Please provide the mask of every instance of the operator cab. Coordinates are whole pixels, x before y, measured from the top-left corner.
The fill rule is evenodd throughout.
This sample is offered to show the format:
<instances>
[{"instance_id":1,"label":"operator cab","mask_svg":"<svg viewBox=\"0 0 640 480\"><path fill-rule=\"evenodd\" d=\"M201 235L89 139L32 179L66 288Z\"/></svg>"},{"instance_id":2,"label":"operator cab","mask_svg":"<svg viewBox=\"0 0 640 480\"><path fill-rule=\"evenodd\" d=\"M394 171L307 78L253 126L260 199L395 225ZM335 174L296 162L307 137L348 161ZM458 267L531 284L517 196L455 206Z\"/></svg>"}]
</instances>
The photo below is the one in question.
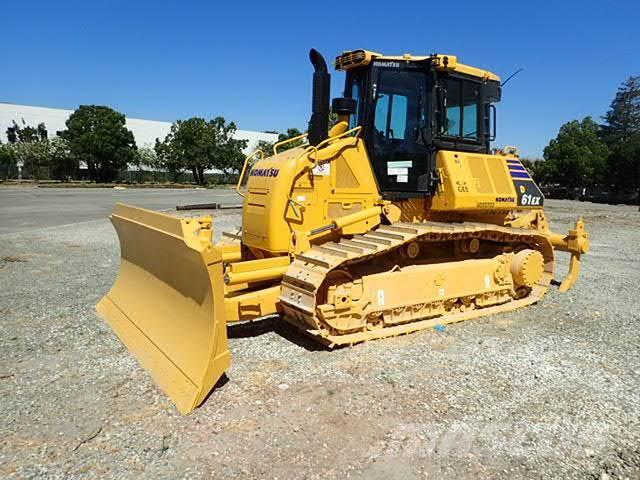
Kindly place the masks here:
<instances>
[{"instance_id":1,"label":"operator cab","mask_svg":"<svg viewBox=\"0 0 640 480\"><path fill-rule=\"evenodd\" d=\"M495 138L495 109L492 103L499 102L501 93L500 79L490 72L458 63L456 57L444 55L390 57L363 50L344 52L335 61L336 70L346 71L344 99L334 99L333 110L340 115L349 115L350 128L360 126L380 189L388 198L407 198L434 194L438 180L435 161L437 152L442 149L467 152L490 153L490 142Z\"/></svg>"}]
</instances>

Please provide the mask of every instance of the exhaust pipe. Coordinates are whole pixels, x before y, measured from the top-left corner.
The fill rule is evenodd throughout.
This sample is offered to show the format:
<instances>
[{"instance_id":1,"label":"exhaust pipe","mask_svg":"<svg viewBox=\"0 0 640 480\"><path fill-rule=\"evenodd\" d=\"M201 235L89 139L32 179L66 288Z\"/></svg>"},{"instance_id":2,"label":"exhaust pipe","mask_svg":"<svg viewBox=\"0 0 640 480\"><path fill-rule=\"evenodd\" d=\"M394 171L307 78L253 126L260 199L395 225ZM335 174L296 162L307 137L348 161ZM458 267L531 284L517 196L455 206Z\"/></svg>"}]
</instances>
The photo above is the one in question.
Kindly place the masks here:
<instances>
[{"instance_id":1,"label":"exhaust pipe","mask_svg":"<svg viewBox=\"0 0 640 480\"><path fill-rule=\"evenodd\" d=\"M317 50L311 49L309 53L310 60L314 67L312 95L312 114L309 122L308 135L309 144L314 146L317 145L328 137L329 115L330 77L325 59Z\"/></svg>"}]
</instances>

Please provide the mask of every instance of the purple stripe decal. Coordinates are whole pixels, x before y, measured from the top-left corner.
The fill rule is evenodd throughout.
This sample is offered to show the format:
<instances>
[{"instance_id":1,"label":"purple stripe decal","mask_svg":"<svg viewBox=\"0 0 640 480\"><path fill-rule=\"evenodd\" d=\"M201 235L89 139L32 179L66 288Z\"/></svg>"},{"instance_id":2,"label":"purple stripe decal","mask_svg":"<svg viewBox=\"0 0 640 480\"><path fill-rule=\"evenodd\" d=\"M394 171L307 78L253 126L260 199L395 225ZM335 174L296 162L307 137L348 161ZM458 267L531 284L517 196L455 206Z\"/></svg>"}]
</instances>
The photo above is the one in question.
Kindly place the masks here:
<instances>
[{"instance_id":1,"label":"purple stripe decal","mask_svg":"<svg viewBox=\"0 0 640 480\"><path fill-rule=\"evenodd\" d=\"M511 172L511 177L514 178L530 179L530 176L525 172Z\"/></svg>"},{"instance_id":2,"label":"purple stripe decal","mask_svg":"<svg viewBox=\"0 0 640 480\"><path fill-rule=\"evenodd\" d=\"M523 166L509 165L509 170L512 171L527 171L525 167Z\"/></svg>"},{"instance_id":3,"label":"purple stripe decal","mask_svg":"<svg viewBox=\"0 0 640 480\"><path fill-rule=\"evenodd\" d=\"M508 164L509 163L516 164L520 165L518 164L522 163L518 160L512 159L507 159Z\"/></svg>"}]
</instances>

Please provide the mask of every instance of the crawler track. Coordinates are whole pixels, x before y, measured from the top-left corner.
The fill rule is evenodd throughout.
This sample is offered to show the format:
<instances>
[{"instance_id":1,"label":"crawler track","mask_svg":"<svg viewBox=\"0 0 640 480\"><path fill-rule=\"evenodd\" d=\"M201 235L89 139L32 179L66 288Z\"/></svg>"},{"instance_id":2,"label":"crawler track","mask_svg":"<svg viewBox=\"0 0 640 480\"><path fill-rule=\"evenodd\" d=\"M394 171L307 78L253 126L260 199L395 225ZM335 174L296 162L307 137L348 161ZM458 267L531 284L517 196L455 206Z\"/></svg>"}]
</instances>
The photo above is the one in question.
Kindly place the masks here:
<instances>
[{"instance_id":1,"label":"crawler track","mask_svg":"<svg viewBox=\"0 0 640 480\"><path fill-rule=\"evenodd\" d=\"M296 257L283 279L281 300L285 313L285 318L329 346L349 344L408 333L441 324L450 323L515 309L534 303L543 297L549 287L554 271L553 249L547 238L536 230L520 229L481 223L456 223L424 222L383 225L368 233L316 246ZM486 246L483 258L496 258L501 253L515 250L523 247L539 251L544 257L544 272L539 282L525 292L515 292L512 285L496 291L491 305L479 295L453 298L422 298L409 305L393 306L388 308L370 305L364 313L353 311L354 320L348 329L341 329L327 322L323 313L326 309L326 292L329 285L348 283L359 270L367 269L382 272L390 265L396 264L410 243L419 243L420 255L410 259L403 257L404 265L437 263L475 258L473 254L460 254L459 245L474 239ZM454 257L422 256L438 249L457 252ZM373 327L371 318L385 318Z\"/></svg>"}]
</instances>

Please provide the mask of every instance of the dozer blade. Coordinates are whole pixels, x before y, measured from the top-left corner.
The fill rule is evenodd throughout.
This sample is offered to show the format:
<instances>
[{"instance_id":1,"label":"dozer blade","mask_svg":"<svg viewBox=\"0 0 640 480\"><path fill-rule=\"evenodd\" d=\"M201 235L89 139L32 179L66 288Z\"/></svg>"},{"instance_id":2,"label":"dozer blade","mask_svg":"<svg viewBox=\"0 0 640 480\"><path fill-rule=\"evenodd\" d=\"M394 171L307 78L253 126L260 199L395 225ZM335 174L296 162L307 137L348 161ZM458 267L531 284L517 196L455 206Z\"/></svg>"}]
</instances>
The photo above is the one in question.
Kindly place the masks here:
<instances>
[{"instance_id":1,"label":"dozer blade","mask_svg":"<svg viewBox=\"0 0 640 480\"><path fill-rule=\"evenodd\" d=\"M119 237L121 253L121 266L114 285L107 295L98 303L97 310L106 320L122 341L163 390L175 403L180 412L189 413L201 403L231 363L226 331L221 254L211 243L211 217L196 219L182 219L144 209L118 204L110 217Z\"/></svg>"}]
</instances>

